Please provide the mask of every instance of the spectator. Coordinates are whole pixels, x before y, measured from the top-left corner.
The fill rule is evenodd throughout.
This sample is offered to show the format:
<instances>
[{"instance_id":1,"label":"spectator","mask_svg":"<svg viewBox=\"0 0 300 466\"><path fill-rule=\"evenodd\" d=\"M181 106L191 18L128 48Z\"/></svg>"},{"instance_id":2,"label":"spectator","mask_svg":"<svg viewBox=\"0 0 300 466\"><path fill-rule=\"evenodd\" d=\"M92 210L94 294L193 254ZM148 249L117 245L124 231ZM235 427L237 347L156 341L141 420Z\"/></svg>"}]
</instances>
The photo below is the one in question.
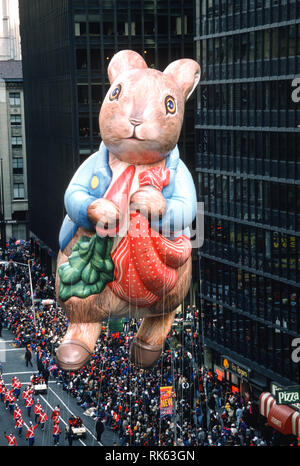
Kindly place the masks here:
<instances>
[{"instance_id":1,"label":"spectator","mask_svg":"<svg viewBox=\"0 0 300 466\"><path fill-rule=\"evenodd\" d=\"M104 431L104 424L100 417L99 419L98 417L96 424L96 428L97 440L102 446L102 443L101 438Z\"/></svg>"},{"instance_id":2,"label":"spectator","mask_svg":"<svg viewBox=\"0 0 300 466\"><path fill-rule=\"evenodd\" d=\"M31 360L32 360L32 351L29 343L26 347L25 355L26 367L28 367L29 363L31 367L33 367Z\"/></svg>"},{"instance_id":3,"label":"spectator","mask_svg":"<svg viewBox=\"0 0 300 466\"><path fill-rule=\"evenodd\" d=\"M65 437L68 441L69 446L72 446L73 444L73 442L75 438L75 436L71 428L69 426L68 430L66 427L66 432Z\"/></svg>"},{"instance_id":4,"label":"spectator","mask_svg":"<svg viewBox=\"0 0 300 466\"><path fill-rule=\"evenodd\" d=\"M176 320L176 326L170 330L170 338L184 345L171 350L167 342L161 359L153 369L138 369L129 360L129 348L141 321L132 318L127 320L125 326L126 334L107 331L101 333L98 340L90 363L75 372L70 371L66 372L57 367L53 356L66 330L67 319L63 311L55 302L55 276L48 276L32 255L28 244L19 251L10 243L7 254L10 261L9 265L0 264L0 317L5 325L14 335L16 345L26 348L25 357L27 367L32 364L32 353L35 352L38 371L47 383L50 376L77 401L78 405L85 410L93 409L102 424L106 418L106 425L119 437L121 445L155 446L192 445L240 445L252 441L249 433L248 424L252 418L251 405L246 405L242 398L232 394L227 385L216 378L210 368L200 367L202 350L199 340L199 323L196 317L200 315L195 306L189 307ZM160 417L160 387L174 385L174 394L176 398L176 412L177 426L173 424L171 416ZM36 322L33 321L30 289L25 267L16 267L13 262L18 252L20 261L27 262L28 258L32 259L32 277L36 298L41 300L36 309ZM23 400L32 399L32 386L23 391ZM189 330L182 325L184 315L189 318ZM0 381L1 397L5 397L6 387ZM59 419L60 412L55 409L56 414L52 413L52 419ZM43 299L53 300L52 304L42 305ZM96 428L97 437L101 443L101 437ZM43 426L40 413L38 422ZM69 444L73 442L72 438L67 437ZM30 353L26 358L27 349ZM194 416L190 416L193 409Z\"/></svg>"}]
</instances>

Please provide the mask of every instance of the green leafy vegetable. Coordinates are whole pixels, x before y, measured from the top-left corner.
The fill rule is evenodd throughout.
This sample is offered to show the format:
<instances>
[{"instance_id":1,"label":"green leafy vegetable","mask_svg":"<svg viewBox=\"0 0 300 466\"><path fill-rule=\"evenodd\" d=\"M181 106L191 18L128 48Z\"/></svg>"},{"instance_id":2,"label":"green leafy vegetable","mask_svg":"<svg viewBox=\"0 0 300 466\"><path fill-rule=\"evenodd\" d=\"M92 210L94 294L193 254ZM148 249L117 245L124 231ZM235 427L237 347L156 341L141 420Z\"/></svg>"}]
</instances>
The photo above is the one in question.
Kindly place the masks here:
<instances>
[{"instance_id":1,"label":"green leafy vegetable","mask_svg":"<svg viewBox=\"0 0 300 466\"><path fill-rule=\"evenodd\" d=\"M114 265L110 254L112 249L113 239L108 237L102 238L95 234L90 238L82 236L74 246L67 262L59 266L58 271L60 281L59 298L63 301L75 296L79 298L85 298L93 294L100 293L108 283L114 279Z\"/></svg>"}]
</instances>

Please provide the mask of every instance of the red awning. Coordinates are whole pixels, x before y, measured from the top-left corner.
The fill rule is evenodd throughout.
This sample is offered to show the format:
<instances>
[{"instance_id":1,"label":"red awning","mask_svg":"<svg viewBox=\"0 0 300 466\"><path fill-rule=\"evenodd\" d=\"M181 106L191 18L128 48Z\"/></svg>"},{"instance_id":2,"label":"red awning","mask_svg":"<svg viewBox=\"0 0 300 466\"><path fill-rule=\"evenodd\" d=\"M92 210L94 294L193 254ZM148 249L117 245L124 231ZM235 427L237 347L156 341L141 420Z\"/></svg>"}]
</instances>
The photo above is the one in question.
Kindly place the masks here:
<instances>
[{"instance_id":1,"label":"red awning","mask_svg":"<svg viewBox=\"0 0 300 466\"><path fill-rule=\"evenodd\" d=\"M275 402L276 404L276 401L274 397L268 392L264 392L260 395L259 402L259 410L260 414L266 417L268 417L268 416L270 409Z\"/></svg>"},{"instance_id":2,"label":"red awning","mask_svg":"<svg viewBox=\"0 0 300 466\"><path fill-rule=\"evenodd\" d=\"M292 417L295 412L293 409L286 405L278 405L274 403L271 408L267 420L268 420L268 424L279 431L283 434L287 435L292 433L292 425L291 423Z\"/></svg>"},{"instance_id":3,"label":"red awning","mask_svg":"<svg viewBox=\"0 0 300 466\"><path fill-rule=\"evenodd\" d=\"M295 411L294 411L291 422L292 424L292 434L296 436L298 437L296 438L300 438L300 413Z\"/></svg>"},{"instance_id":4,"label":"red awning","mask_svg":"<svg viewBox=\"0 0 300 466\"><path fill-rule=\"evenodd\" d=\"M290 407L286 405L277 405L275 398L269 392L265 392L260 395L259 402L259 411L261 415L267 417L268 424L285 435L290 434L296 435L298 438L300 435L300 413L299 413Z\"/></svg>"}]
</instances>

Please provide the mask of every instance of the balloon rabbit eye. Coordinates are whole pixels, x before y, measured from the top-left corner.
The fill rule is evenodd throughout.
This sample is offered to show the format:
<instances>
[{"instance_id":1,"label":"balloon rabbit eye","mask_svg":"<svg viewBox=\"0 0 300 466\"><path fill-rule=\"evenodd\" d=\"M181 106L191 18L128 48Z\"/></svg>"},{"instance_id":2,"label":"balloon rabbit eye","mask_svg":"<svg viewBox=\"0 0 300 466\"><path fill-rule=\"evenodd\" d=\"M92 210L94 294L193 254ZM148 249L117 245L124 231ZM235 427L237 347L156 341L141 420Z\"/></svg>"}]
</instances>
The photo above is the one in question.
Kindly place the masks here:
<instances>
[{"instance_id":1,"label":"balloon rabbit eye","mask_svg":"<svg viewBox=\"0 0 300 466\"><path fill-rule=\"evenodd\" d=\"M111 92L109 98L111 101L116 100L117 100L120 94L121 90L121 86L120 84L116 86Z\"/></svg>"},{"instance_id":2,"label":"balloon rabbit eye","mask_svg":"<svg viewBox=\"0 0 300 466\"><path fill-rule=\"evenodd\" d=\"M167 96L165 100L165 104L167 113L174 114L176 111L176 104L175 99L171 96Z\"/></svg>"}]
</instances>

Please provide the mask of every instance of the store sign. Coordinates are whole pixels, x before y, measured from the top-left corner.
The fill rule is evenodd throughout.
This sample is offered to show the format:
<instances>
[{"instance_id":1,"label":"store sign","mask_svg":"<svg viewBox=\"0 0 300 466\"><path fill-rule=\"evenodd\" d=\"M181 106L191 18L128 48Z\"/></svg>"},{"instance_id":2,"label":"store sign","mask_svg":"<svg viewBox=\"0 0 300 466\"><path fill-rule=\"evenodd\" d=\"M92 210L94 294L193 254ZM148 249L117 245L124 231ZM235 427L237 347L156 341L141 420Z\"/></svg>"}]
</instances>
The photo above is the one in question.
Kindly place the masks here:
<instances>
[{"instance_id":1,"label":"store sign","mask_svg":"<svg viewBox=\"0 0 300 466\"><path fill-rule=\"evenodd\" d=\"M295 404L300 403L300 386L297 390L297 388L291 389L277 389L275 393L277 405L291 405Z\"/></svg>"},{"instance_id":2,"label":"store sign","mask_svg":"<svg viewBox=\"0 0 300 466\"><path fill-rule=\"evenodd\" d=\"M222 367L225 369L230 371L235 374L240 378L248 380L249 378L250 372L251 370L240 365L231 360L226 357L222 357Z\"/></svg>"},{"instance_id":3,"label":"store sign","mask_svg":"<svg viewBox=\"0 0 300 466\"><path fill-rule=\"evenodd\" d=\"M217 377L219 381L222 381L224 377L224 371L223 371L219 369L214 370L216 371Z\"/></svg>"},{"instance_id":4,"label":"store sign","mask_svg":"<svg viewBox=\"0 0 300 466\"><path fill-rule=\"evenodd\" d=\"M297 391L297 393L300 389L300 386L296 386L292 387L292 386L287 387L283 387L276 384L278 383L272 382L271 385L271 392L272 394L276 399L277 400L277 392L284 391L282 392L287 392L291 390L293 392ZM285 404L289 404L290 407L300 412L300 399L296 400L298 401L293 401ZM277 402L277 404L279 404L278 401ZM283 404L285 403L280 403Z\"/></svg>"}]
</instances>

